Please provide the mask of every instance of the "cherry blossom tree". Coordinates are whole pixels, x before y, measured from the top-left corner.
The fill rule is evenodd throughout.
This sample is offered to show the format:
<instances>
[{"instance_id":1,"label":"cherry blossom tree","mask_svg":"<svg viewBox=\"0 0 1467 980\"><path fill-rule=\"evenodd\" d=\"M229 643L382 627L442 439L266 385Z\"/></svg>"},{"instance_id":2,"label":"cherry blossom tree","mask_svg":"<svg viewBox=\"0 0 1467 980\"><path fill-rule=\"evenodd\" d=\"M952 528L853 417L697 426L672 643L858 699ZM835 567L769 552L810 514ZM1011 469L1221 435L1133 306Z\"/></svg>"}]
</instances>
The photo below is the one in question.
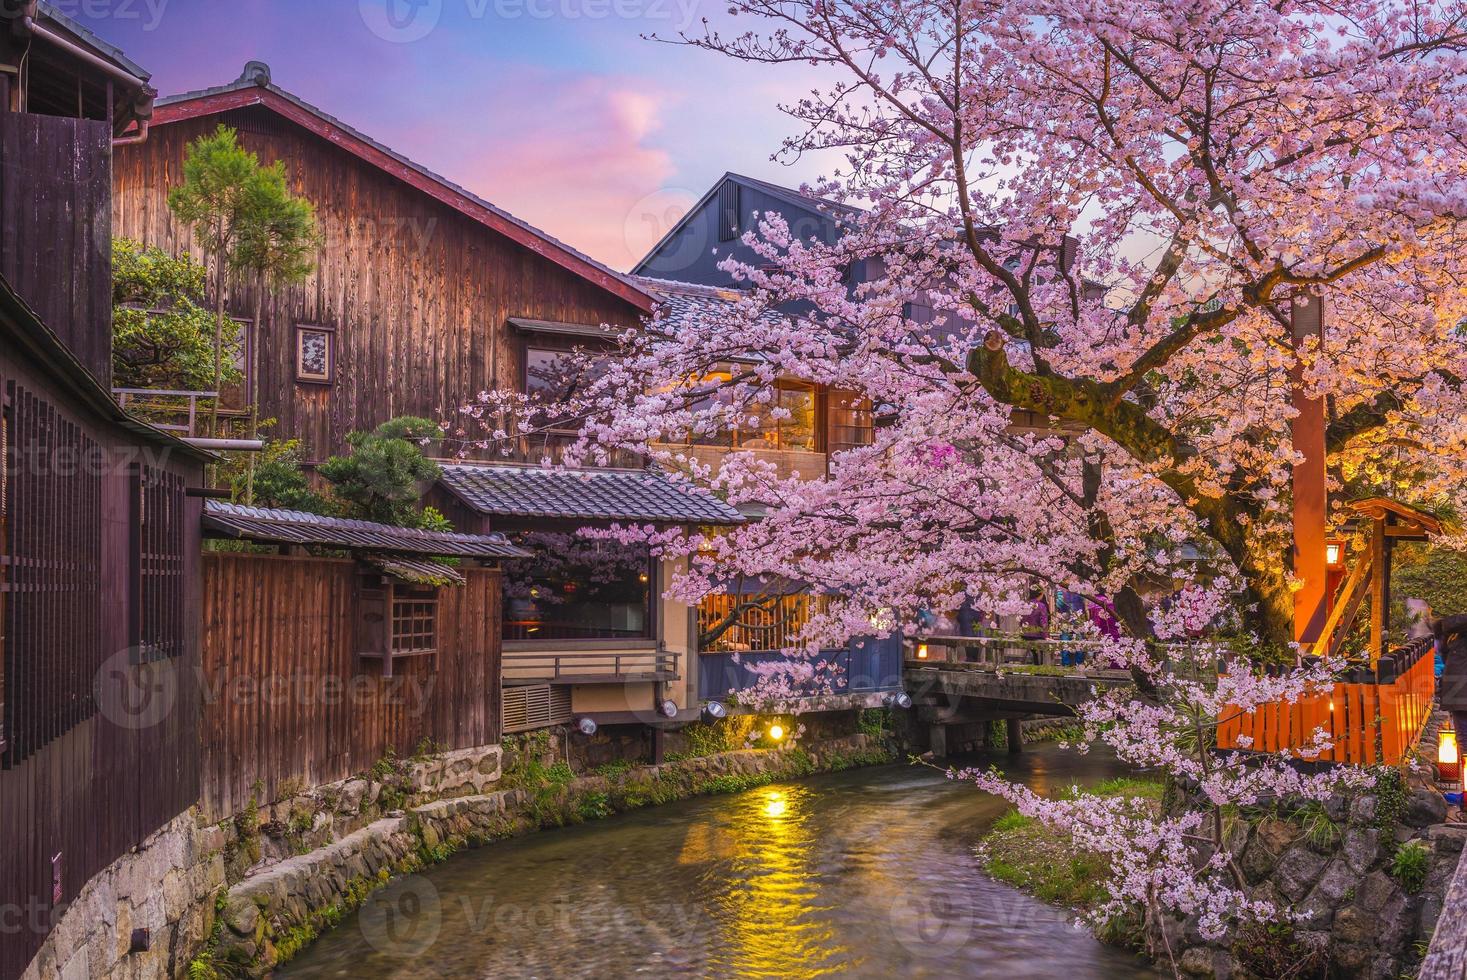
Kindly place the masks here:
<instances>
[{"instance_id":1,"label":"cherry blossom tree","mask_svg":"<svg viewBox=\"0 0 1467 980\"><path fill-rule=\"evenodd\" d=\"M1167 770L1209 806L1173 817L1038 800L992 774L966 774L1115 858L1114 898L1224 926L1224 914L1271 914L1239 897L1242 883L1221 845L1221 807L1282 794L1320 796L1351 776L1301 777L1277 759L1250 766L1222 762L1207 750L1208 729L1224 710L1292 696L1329 676L1326 666L1265 678L1234 658L1220 683L1182 681L1167 658L1173 618L1233 607L1245 634L1212 652L1229 659L1265 650L1292 659L1291 497L1293 385L1326 401L1330 481L1335 498L1382 492L1437 510L1461 509L1467 478L1467 293L1461 236L1467 211L1467 4L1403 0L1068 0L731 0L730 13L754 21L747 33L703 32L671 40L758 65L812 65L827 83L785 109L798 127L783 152L837 154L845 162L808 191L841 203L842 234L832 243L799 239L779 214L764 214L744 237L758 264L723 263L745 287L738 299L695 319L660 318L623 339L623 354L576 407L585 428L568 461L593 463L632 447L734 504L758 504L767 517L716 537L629 527L609 532L691 558L670 594L694 603L734 575L794 583L829 596L802 637L811 648L912 625L920 611L951 615L966 604L1000 615L1024 612L1033 581L1112 600L1126 632L1105 654L1132 668L1136 690L1098 697L1081 711L1089 741L1107 741L1126 760ZM833 454L825 478L787 479L749 452L708 464L687 445L780 418L775 383L790 378L854 391L870 400L879 421L872 444ZM1217 561L1164 615L1141 602L1143 582L1187 579L1180 546L1208 540ZM1323 339L1294 344L1290 305L1307 294L1322 297L1328 315ZM493 396L466 407L460 438L485 447L494 433L473 425Z\"/></svg>"}]
</instances>

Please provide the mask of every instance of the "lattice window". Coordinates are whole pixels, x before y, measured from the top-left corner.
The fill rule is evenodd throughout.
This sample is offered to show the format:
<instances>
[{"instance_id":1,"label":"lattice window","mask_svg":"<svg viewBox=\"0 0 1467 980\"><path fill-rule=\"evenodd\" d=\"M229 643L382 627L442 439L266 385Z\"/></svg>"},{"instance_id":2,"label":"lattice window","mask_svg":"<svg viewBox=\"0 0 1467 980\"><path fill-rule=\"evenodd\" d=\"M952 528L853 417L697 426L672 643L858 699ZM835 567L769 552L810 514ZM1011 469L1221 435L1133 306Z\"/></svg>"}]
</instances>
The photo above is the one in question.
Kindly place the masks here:
<instances>
[{"instance_id":1,"label":"lattice window","mask_svg":"<svg viewBox=\"0 0 1467 980\"><path fill-rule=\"evenodd\" d=\"M100 447L80 427L38 396L12 382L8 386L4 479L5 537L0 553L8 563L0 580L0 607L3 611L4 734L6 767L17 764L95 713L94 684L106 652L98 641L101 631L101 512L104 460Z\"/></svg>"},{"instance_id":2,"label":"lattice window","mask_svg":"<svg viewBox=\"0 0 1467 980\"><path fill-rule=\"evenodd\" d=\"M143 466L136 477L136 548L134 554L137 588L134 610L134 637L141 660L153 660L177 656L182 653L185 641L184 616L185 590L184 568L185 486L179 475Z\"/></svg>"},{"instance_id":3,"label":"lattice window","mask_svg":"<svg viewBox=\"0 0 1467 980\"><path fill-rule=\"evenodd\" d=\"M707 595L698 606L698 626L701 634L723 623L737 609L738 613L733 625L706 646L704 652L749 652L787 649L798 645L798 636L812 614L824 604L824 598L801 595L777 597L755 604L756 595ZM741 604L747 604L747 608L738 609Z\"/></svg>"},{"instance_id":4,"label":"lattice window","mask_svg":"<svg viewBox=\"0 0 1467 980\"><path fill-rule=\"evenodd\" d=\"M436 590L414 590L395 594L392 603L392 620L391 653L395 655L428 653L436 650L438 601Z\"/></svg>"}]
</instances>

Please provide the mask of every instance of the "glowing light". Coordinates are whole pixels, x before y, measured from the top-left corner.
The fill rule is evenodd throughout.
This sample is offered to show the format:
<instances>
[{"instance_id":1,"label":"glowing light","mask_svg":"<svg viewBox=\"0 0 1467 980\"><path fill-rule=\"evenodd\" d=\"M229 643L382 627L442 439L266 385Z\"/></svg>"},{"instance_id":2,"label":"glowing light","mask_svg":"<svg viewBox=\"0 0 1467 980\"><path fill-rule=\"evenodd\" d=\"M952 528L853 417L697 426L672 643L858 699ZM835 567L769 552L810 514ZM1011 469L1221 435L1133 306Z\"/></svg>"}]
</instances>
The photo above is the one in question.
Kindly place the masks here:
<instances>
[{"instance_id":1,"label":"glowing light","mask_svg":"<svg viewBox=\"0 0 1467 980\"><path fill-rule=\"evenodd\" d=\"M775 793L766 802L764 808L764 812L767 816L775 818L784 816L787 810L787 802L783 794Z\"/></svg>"},{"instance_id":2,"label":"glowing light","mask_svg":"<svg viewBox=\"0 0 1467 980\"><path fill-rule=\"evenodd\" d=\"M917 645L916 652L916 659L927 659L929 655L928 645L924 643Z\"/></svg>"},{"instance_id":3,"label":"glowing light","mask_svg":"<svg viewBox=\"0 0 1467 980\"><path fill-rule=\"evenodd\" d=\"M785 734L785 730L781 725L776 723L770 726L768 730L768 735L771 740L775 741L779 741L783 739Z\"/></svg>"},{"instance_id":4,"label":"glowing light","mask_svg":"<svg viewBox=\"0 0 1467 980\"><path fill-rule=\"evenodd\" d=\"M1445 781L1454 781L1461 777L1461 761L1457 733L1449 723L1438 732L1437 765L1439 778Z\"/></svg>"}]
</instances>

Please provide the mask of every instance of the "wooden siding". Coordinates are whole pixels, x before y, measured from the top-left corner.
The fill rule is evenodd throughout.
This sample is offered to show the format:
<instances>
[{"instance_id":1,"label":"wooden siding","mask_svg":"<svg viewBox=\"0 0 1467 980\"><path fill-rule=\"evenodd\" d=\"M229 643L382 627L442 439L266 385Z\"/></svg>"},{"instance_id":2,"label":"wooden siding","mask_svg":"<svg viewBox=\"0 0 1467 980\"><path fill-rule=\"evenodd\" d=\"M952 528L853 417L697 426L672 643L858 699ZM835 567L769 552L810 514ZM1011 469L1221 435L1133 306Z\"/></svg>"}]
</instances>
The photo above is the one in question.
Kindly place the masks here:
<instances>
[{"instance_id":1,"label":"wooden siding","mask_svg":"<svg viewBox=\"0 0 1467 980\"><path fill-rule=\"evenodd\" d=\"M223 122L239 129L241 142L266 162L285 160L294 191L314 202L324 240L316 269L306 282L268 300L257 340L259 347L261 416L279 419L272 436L301 438L308 459L317 460L344 448L346 434L406 413L440 420L483 389L521 387L523 337L506 324L509 316L578 323L636 325L639 313L631 304L264 108L255 107L154 127L146 143L118 148L114 168L114 220L116 233L175 251L192 247L192 236L174 221L165 202L169 188L179 181L187 143ZM295 380L295 325L335 327L335 377L329 385ZM229 307L236 316L253 317L253 287L239 282L229 292Z\"/></svg>"},{"instance_id":2,"label":"wooden siding","mask_svg":"<svg viewBox=\"0 0 1467 980\"><path fill-rule=\"evenodd\" d=\"M18 976L85 882L195 802L198 792L197 602L200 499L184 498L181 543L167 561L180 571L183 593L175 655L141 663L128 630L138 600L134 526L137 463L141 458L171 481L194 487L202 480L202 465L116 428L64 394L52 378L56 365L37 365L0 344L0 389L9 399L8 505L0 545L0 624L3 642L5 716L23 738L0 766L0 907L23 915L0 923L20 931L0 933L0 979ZM64 450L63 439L93 449L79 458Z\"/></svg>"},{"instance_id":3,"label":"wooden siding","mask_svg":"<svg viewBox=\"0 0 1467 980\"><path fill-rule=\"evenodd\" d=\"M366 771L389 751L410 756L425 738L449 750L494 743L500 735L500 591L498 570L466 569L467 584L440 590L437 654L397 661L393 678L382 678L380 665L358 658L353 640L360 566L349 560L222 553L204 555L203 760L202 810L210 821L241 811L252 799L271 801L289 784L309 786L341 779Z\"/></svg>"},{"instance_id":4,"label":"wooden siding","mask_svg":"<svg viewBox=\"0 0 1467 980\"><path fill-rule=\"evenodd\" d=\"M111 225L110 197L111 125L106 122L0 111L0 253L0 272L97 379L108 386L111 376Z\"/></svg>"}]
</instances>

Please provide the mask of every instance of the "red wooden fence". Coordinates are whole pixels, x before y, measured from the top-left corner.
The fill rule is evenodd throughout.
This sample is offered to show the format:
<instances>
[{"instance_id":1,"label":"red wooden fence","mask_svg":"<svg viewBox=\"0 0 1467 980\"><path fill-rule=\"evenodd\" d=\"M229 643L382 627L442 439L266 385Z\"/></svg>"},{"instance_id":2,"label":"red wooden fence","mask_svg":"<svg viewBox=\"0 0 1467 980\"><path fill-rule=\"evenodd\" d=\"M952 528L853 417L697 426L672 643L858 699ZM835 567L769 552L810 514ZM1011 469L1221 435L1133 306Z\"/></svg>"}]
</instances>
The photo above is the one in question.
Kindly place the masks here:
<instances>
[{"instance_id":1,"label":"red wooden fence","mask_svg":"<svg viewBox=\"0 0 1467 980\"><path fill-rule=\"evenodd\" d=\"M1287 751L1299 758L1360 765L1397 764L1410 754L1429 716L1435 691L1433 644L1426 638L1380 660L1376 671L1351 670L1335 683L1315 689L1293 702L1272 702L1246 712L1230 706L1220 716L1216 741L1220 749L1265 752ZM1332 747L1314 756L1302 753L1320 728L1328 734Z\"/></svg>"}]
</instances>

